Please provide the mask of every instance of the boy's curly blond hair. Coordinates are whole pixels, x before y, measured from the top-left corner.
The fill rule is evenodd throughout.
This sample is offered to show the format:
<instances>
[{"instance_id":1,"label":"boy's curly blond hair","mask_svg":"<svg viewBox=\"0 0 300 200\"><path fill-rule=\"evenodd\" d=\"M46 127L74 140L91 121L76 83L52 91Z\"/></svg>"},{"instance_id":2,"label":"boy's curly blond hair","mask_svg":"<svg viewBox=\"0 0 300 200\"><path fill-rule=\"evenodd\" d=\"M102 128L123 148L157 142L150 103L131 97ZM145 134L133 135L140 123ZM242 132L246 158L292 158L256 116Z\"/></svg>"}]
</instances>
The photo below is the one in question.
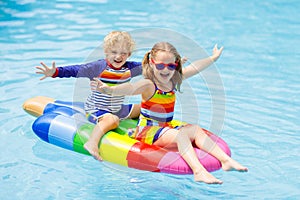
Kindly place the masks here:
<instances>
[{"instance_id":1,"label":"boy's curly blond hair","mask_svg":"<svg viewBox=\"0 0 300 200\"><path fill-rule=\"evenodd\" d=\"M125 44L127 47L129 52L127 53L131 53L134 49L135 47L135 43L131 36L128 32L122 31L111 31L104 39L103 48L105 52L111 48L111 47L117 45L115 44L121 43Z\"/></svg>"}]
</instances>

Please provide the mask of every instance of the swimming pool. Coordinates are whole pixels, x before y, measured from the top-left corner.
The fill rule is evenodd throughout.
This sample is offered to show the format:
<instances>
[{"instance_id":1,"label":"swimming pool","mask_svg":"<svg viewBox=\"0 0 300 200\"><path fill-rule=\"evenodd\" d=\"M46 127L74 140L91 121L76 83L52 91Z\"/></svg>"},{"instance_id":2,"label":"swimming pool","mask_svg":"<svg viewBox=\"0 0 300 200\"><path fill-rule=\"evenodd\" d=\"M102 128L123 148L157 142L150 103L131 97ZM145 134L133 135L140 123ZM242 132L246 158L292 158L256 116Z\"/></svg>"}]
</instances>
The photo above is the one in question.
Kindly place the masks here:
<instances>
[{"instance_id":1,"label":"swimming pool","mask_svg":"<svg viewBox=\"0 0 300 200\"><path fill-rule=\"evenodd\" d=\"M118 1L61 1L49 2L29 0L15 1L0 1L1 58L0 67L1 102L0 107L0 156L0 199L185 199L298 199L300 195L299 139L300 95L299 65L300 55L299 46L300 27L297 1L244 1L237 4L232 1L168 1L141 1L138 6L134 0ZM210 71L206 71L190 80L188 85L195 87L192 94L187 89L183 94L195 96L198 114L187 112L184 117L206 128L220 130L221 137L230 145L233 157L249 168L249 173L226 172L218 171L212 174L224 181L223 185L208 185L194 182L192 176L179 176L164 174L142 172L130 169L126 169L106 163L99 163L90 157L74 153L43 142L36 137L31 129L31 125L34 119L23 111L21 106L26 99L38 95L49 96L63 100L72 100L76 91L76 81L72 79L50 79L40 82L34 68L41 61L50 64L54 59L58 65L81 63L93 58L95 50L108 32L115 29L129 31L134 34L149 30L163 29L190 39L190 43L178 44L183 54L195 53L193 49L185 46L196 43L210 53L214 43L225 46L223 55L213 68L221 78L224 98L220 104L225 106L216 117L212 106L211 91L205 78ZM133 57L137 59L141 58L143 47L148 48L142 45ZM216 128L213 121L214 117L222 122ZM178 107L177 115L182 111Z\"/></svg>"}]
</instances>

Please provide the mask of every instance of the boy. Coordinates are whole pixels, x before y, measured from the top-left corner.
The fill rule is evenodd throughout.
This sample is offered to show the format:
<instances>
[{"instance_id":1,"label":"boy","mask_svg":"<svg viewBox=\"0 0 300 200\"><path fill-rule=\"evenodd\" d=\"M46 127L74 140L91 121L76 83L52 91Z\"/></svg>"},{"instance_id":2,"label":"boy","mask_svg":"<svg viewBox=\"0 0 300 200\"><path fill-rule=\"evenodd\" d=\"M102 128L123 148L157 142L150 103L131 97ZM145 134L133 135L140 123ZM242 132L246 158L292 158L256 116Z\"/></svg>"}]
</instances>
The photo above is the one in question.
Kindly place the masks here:
<instances>
[{"instance_id":1,"label":"boy","mask_svg":"<svg viewBox=\"0 0 300 200\"><path fill-rule=\"evenodd\" d=\"M84 144L84 148L96 159L102 161L101 157L98 150L98 144L103 135L107 132L118 127L120 119L131 118L135 118L139 116L140 110L140 105L124 104L124 96L113 96L101 93L93 89L94 85L93 78L97 78L109 85L116 85L130 81L132 77L139 76L142 72L141 63L137 62L127 61L134 49L135 44L128 32L114 31L107 35L104 39L103 47L106 59L101 59L97 61L89 63L77 65L73 65L62 67L56 67L54 61L52 64L52 68L50 68L41 61L41 66L37 66L38 71L35 73L45 75L39 80L42 80L48 77L58 77L62 78L77 77L85 77L90 78L92 90L85 103L85 109L88 120L96 124L88 141Z\"/></svg>"}]
</instances>

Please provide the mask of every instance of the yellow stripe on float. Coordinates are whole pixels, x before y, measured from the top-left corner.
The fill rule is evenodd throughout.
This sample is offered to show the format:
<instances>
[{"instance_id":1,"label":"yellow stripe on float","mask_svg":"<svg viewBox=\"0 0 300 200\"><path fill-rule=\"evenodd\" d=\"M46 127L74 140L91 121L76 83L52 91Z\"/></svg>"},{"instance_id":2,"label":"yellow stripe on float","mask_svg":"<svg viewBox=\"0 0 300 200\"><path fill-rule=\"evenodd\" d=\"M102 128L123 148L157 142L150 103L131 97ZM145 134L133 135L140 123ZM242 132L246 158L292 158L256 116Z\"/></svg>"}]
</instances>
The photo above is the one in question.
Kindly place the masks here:
<instances>
[{"instance_id":1,"label":"yellow stripe on float","mask_svg":"<svg viewBox=\"0 0 300 200\"><path fill-rule=\"evenodd\" d=\"M104 160L127 167L128 166L127 157L128 153L131 148L131 147L138 141L131 138L126 135L121 135L115 132L111 131L105 135L104 136L101 141L100 148L100 154Z\"/></svg>"}]
</instances>

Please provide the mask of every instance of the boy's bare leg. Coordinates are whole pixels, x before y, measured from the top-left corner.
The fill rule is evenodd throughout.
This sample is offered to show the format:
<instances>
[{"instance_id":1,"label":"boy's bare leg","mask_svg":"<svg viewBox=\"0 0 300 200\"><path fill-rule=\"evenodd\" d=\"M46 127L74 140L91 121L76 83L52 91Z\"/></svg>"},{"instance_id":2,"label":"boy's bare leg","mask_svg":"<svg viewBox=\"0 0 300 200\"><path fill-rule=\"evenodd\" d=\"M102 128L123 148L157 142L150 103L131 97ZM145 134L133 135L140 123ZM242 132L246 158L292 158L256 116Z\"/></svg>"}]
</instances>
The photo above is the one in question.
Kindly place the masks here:
<instances>
[{"instance_id":1,"label":"boy's bare leg","mask_svg":"<svg viewBox=\"0 0 300 200\"><path fill-rule=\"evenodd\" d=\"M99 150L98 145L100 140L105 133L109 131L118 127L119 123L119 118L116 116L112 114L106 114L101 118L100 118L98 122L95 126L88 140L84 145L84 148L97 160L102 161L102 159L99 153Z\"/></svg>"},{"instance_id":2,"label":"boy's bare leg","mask_svg":"<svg viewBox=\"0 0 300 200\"><path fill-rule=\"evenodd\" d=\"M140 105L141 104L135 104L134 103L133 108L128 118L132 118L130 119L134 118L138 118L140 114L140 108L141 110Z\"/></svg>"}]
</instances>

